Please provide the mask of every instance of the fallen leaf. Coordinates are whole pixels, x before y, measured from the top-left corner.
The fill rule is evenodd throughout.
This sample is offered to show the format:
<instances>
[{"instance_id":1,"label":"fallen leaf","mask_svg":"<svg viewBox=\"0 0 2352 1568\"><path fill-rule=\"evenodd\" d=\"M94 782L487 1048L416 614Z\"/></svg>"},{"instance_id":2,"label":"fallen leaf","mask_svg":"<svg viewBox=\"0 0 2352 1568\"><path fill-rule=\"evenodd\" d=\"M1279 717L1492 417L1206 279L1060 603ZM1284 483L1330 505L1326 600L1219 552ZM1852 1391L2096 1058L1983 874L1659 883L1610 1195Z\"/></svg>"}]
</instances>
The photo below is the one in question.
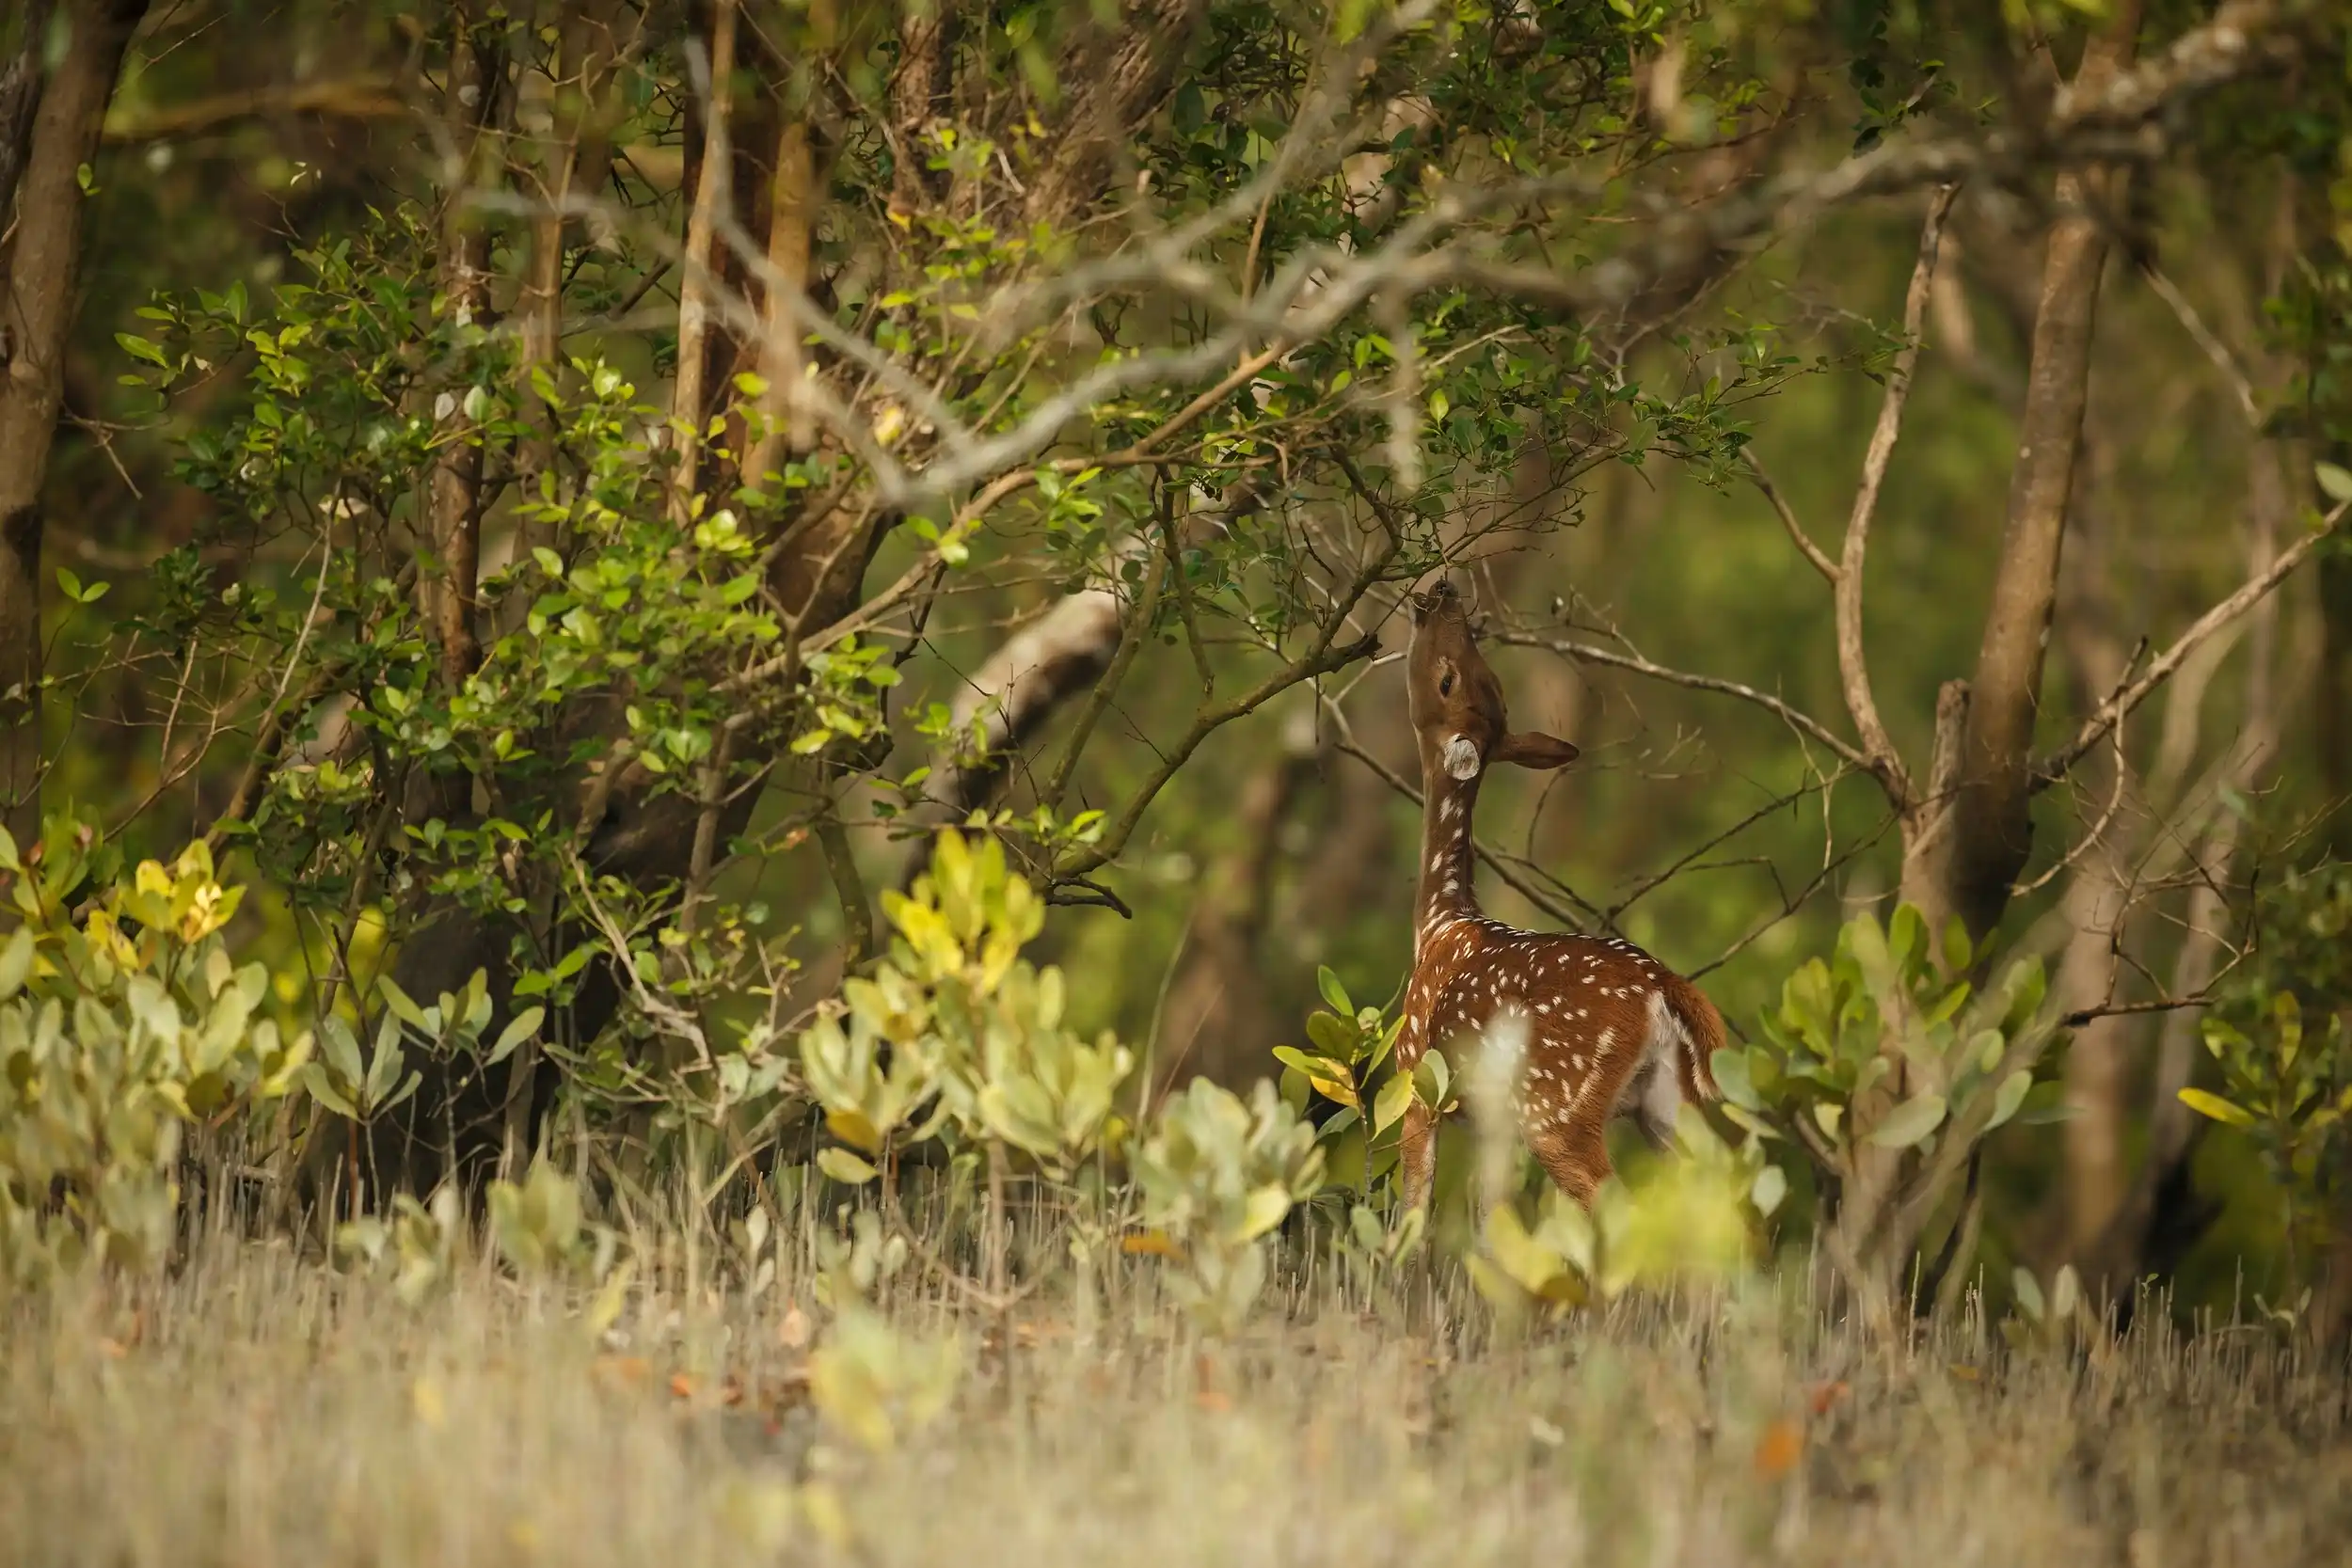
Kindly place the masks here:
<instances>
[{"instance_id":1,"label":"fallen leaf","mask_svg":"<svg viewBox=\"0 0 2352 1568\"><path fill-rule=\"evenodd\" d=\"M1951 1376L1962 1381L1974 1383L1981 1380L1981 1371L1974 1366L1955 1363L1949 1366L1948 1370Z\"/></svg>"},{"instance_id":2,"label":"fallen leaf","mask_svg":"<svg viewBox=\"0 0 2352 1568\"><path fill-rule=\"evenodd\" d=\"M1841 1379L1816 1384L1810 1393L1809 1402L1811 1413L1817 1417L1825 1415L1850 1393L1850 1386Z\"/></svg>"},{"instance_id":3,"label":"fallen leaf","mask_svg":"<svg viewBox=\"0 0 2352 1568\"><path fill-rule=\"evenodd\" d=\"M1804 1432L1797 1422L1784 1418L1773 1421L1767 1426L1758 1442L1754 1458L1755 1466L1758 1474L1768 1480L1780 1478L1792 1469L1801 1456L1804 1446Z\"/></svg>"},{"instance_id":4,"label":"fallen leaf","mask_svg":"<svg viewBox=\"0 0 2352 1568\"><path fill-rule=\"evenodd\" d=\"M807 1317L797 1305L787 1310L778 1326L777 1337L780 1344L787 1349L800 1349L807 1344L811 1337L811 1327Z\"/></svg>"},{"instance_id":5,"label":"fallen leaf","mask_svg":"<svg viewBox=\"0 0 2352 1568\"><path fill-rule=\"evenodd\" d=\"M634 1387L644 1385L650 1377L651 1368L644 1358L631 1355L604 1355L596 1358L592 1367L592 1374L599 1383L617 1387Z\"/></svg>"},{"instance_id":6,"label":"fallen leaf","mask_svg":"<svg viewBox=\"0 0 2352 1568\"><path fill-rule=\"evenodd\" d=\"M1181 1251L1164 1231L1154 1229L1127 1234L1120 1239L1121 1251L1127 1255L1162 1257L1173 1259L1181 1256Z\"/></svg>"}]
</instances>

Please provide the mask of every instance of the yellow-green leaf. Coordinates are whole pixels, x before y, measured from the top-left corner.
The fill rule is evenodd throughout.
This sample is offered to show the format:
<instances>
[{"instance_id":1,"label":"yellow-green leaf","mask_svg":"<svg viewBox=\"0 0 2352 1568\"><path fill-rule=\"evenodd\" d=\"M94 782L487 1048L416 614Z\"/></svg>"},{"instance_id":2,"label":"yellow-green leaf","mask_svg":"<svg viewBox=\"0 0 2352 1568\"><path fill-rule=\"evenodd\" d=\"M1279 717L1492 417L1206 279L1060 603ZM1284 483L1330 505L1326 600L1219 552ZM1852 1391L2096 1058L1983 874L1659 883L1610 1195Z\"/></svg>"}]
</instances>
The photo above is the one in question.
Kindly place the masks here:
<instances>
[{"instance_id":1,"label":"yellow-green leaf","mask_svg":"<svg viewBox=\"0 0 2352 1568\"><path fill-rule=\"evenodd\" d=\"M2201 1115L2231 1126L2245 1128L2254 1125L2255 1117L2245 1109L2208 1091L2188 1087L2177 1091L2180 1101Z\"/></svg>"}]
</instances>

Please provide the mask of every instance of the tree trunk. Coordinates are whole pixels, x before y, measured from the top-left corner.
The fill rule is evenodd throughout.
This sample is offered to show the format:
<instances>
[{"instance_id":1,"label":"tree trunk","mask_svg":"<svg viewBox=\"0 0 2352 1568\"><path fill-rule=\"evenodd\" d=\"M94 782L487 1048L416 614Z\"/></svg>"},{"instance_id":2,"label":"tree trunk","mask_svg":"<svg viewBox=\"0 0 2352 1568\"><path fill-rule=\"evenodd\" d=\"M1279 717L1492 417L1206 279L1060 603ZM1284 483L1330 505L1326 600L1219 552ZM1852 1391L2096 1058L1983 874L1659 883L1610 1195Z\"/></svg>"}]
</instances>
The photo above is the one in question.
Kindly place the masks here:
<instances>
[{"instance_id":1,"label":"tree trunk","mask_svg":"<svg viewBox=\"0 0 2352 1568\"><path fill-rule=\"evenodd\" d=\"M1286 722L1280 750L1248 776L1234 805L1231 841L1210 860L1184 939L1185 948L1158 1026L1159 1058L1149 1089L1155 1097L1198 1076L1238 1089L1270 1071L1270 1050L1282 1042L1271 1026L1263 955L1280 832L1318 759L1312 711L1295 708Z\"/></svg>"},{"instance_id":2,"label":"tree trunk","mask_svg":"<svg viewBox=\"0 0 2352 1568\"><path fill-rule=\"evenodd\" d=\"M2112 1003L2124 974L2122 955L2133 896L2130 873L2145 815L2134 768L2111 748L2103 748L2085 759L2072 777L2077 814L2097 840L2087 845L2067 878L2063 905L2072 933L2055 976L2056 989L2069 1012L2095 1009ZM2065 1056L2065 1080L2070 1117L2064 1126L2066 1258L2078 1262L2097 1244L2124 1198L2127 1177L2125 1144L2130 1114L2132 1021L2111 1015L2092 1019L2075 1031ZM2129 653L2116 633L2110 556L2111 528L2097 505L2114 455L2112 441L2089 442L2074 549L2061 574L2069 683L2075 711L2088 712L2124 678Z\"/></svg>"},{"instance_id":3,"label":"tree trunk","mask_svg":"<svg viewBox=\"0 0 2352 1568\"><path fill-rule=\"evenodd\" d=\"M9 90L39 97L16 189L16 231L0 281L0 821L24 845L38 835L40 822L42 632L41 627L41 494L63 394L65 350L74 314L85 195L78 171L96 155L104 115L129 40L147 8L145 0L81 0L67 8L68 45L45 88L12 83Z\"/></svg>"},{"instance_id":4,"label":"tree trunk","mask_svg":"<svg viewBox=\"0 0 2352 1568\"><path fill-rule=\"evenodd\" d=\"M2109 248L2105 229L2091 209L2112 209L2124 188L2122 173L2068 171L2056 183L2058 214L2048 231L2028 377L2001 551L1960 744L1952 808L1930 852L1906 863L1902 896L1919 906L1936 932L1956 913L1974 937L1982 938L1999 922L2031 847L2031 756L2064 531L2080 442L2101 278ZM2118 7L2109 28L2088 45L2076 77L2077 91L2093 90L2131 60L2139 6L2130 0Z\"/></svg>"}]
</instances>

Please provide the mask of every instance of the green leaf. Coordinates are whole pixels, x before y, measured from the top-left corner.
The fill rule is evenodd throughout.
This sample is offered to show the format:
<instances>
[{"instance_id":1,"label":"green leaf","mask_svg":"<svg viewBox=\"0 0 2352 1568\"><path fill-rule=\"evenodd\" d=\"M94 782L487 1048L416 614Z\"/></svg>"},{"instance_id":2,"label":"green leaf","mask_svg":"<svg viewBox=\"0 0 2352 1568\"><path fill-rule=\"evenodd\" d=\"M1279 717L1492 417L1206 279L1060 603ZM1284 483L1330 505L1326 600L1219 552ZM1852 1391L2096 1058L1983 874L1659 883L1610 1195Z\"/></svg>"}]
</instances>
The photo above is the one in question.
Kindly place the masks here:
<instances>
[{"instance_id":1,"label":"green leaf","mask_svg":"<svg viewBox=\"0 0 2352 1568\"><path fill-rule=\"evenodd\" d=\"M2026 1069L2020 1069L2011 1073L2002 1084L1996 1095L1994 1110L1985 1129L1988 1132L2010 1120L2023 1103L2026 1094L2032 1085L2032 1073Z\"/></svg>"},{"instance_id":2,"label":"green leaf","mask_svg":"<svg viewBox=\"0 0 2352 1568\"><path fill-rule=\"evenodd\" d=\"M1730 1104L1754 1113L1762 1110L1761 1102L1753 1083L1747 1050L1727 1047L1714 1052L1710 1059L1710 1070L1723 1099Z\"/></svg>"},{"instance_id":3,"label":"green leaf","mask_svg":"<svg viewBox=\"0 0 2352 1568\"><path fill-rule=\"evenodd\" d=\"M2256 1117L2242 1107L2207 1091L2192 1087L2186 1087L2178 1091L2178 1100L2191 1109L2214 1120L2241 1129L2253 1127Z\"/></svg>"},{"instance_id":4,"label":"green leaf","mask_svg":"<svg viewBox=\"0 0 2352 1568\"><path fill-rule=\"evenodd\" d=\"M839 1148L827 1148L818 1154L817 1163L820 1170L833 1180L850 1185L861 1185L875 1179L879 1174L874 1165L847 1149Z\"/></svg>"},{"instance_id":5,"label":"green leaf","mask_svg":"<svg viewBox=\"0 0 2352 1568\"><path fill-rule=\"evenodd\" d=\"M532 1006L518 1014L501 1033L486 1058L487 1064L494 1065L503 1060L525 1040L535 1034L545 1018L545 1007Z\"/></svg>"},{"instance_id":6,"label":"green leaf","mask_svg":"<svg viewBox=\"0 0 2352 1568\"><path fill-rule=\"evenodd\" d=\"M1382 1086L1375 1097L1374 1108L1373 1130L1376 1136L1399 1120L1412 1102L1414 1096L1413 1079L1409 1074L1394 1073Z\"/></svg>"},{"instance_id":7,"label":"green leaf","mask_svg":"<svg viewBox=\"0 0 2352 1568\"><path fill-rule=\"evenodd\" d=\"M129 333L117 332L116 341L120 347L134 357L168 369L168 360L162 349L150 340Z\"/></svg>"},{"instance_id":8,"label":"green leaf","mask_svg":"<svg viewBox=\"0 0 2352 1568\"><path fill-rule=\"evenodd\" d=\"M1254 1240L1274 1228L1289 1212L1292 1202L1289 1191L1281 1182L1271 1182L1257 1188L1249 1194L1246 1201L1241 1231L1236 1239L1245 1242Z\"/></svg>"},{"instance_id":9,"label":"green leaf","mask_svg":"<svg viewBox=\"0 0 2352 1568\"><path fill-rule=\"evenodd\" d=\"M1944 935L1944 947L1946 963L1949 972L1955 974L1963 974L1968 969L1973 954L1973 948L1965 925L1957 913L1948 919Z\"/></svg>"},{"instance_id":10,"label":"green leaf","mask_svg":"<svg viewBox=\"0 0 2352 1568\"><path fill-rule=\"evenodd\" d=\"M300 1082L312 1098L330 1111L349 1120L359 1120L356 1108L335 1088L320 1062L314 1060L304 1065L299 1076Z\"/></svg>"},{"instance_id":11,"label":"green leaf","mask_svg":"<svg viewBox=\"0 0 2352 1568\"><path fill-rule=\"evenodd\" d=\"M379 978L379 993L392 1014L404 1023L424 1034L431 1035L437 1032L421 1008L389 975Z\"/></svg>"},{"instance_id":12,"label":"green leaf","mask_svg":"<svg viewBox=\"0 0 2352 1568\"><path fill-rule=\"evenodd\" d=\"M0 949L0 1002L11 999L20 991L29 975L35 953L34 936L30 927L20 926Z\"/></svg>"},{"instance_id":13,"label":"green leaf","mask_svg":"<svg viewBox=\"0 0 2352 1568\"><path fill-rule=\"evenodd\" d=\"M2322 491L2331 499L2340 503L2352 501L2352 472L2338 465L2325 461L2315 464L2315 477Z\"/></svg>"},{"instance_id":14,"label":"green leaf","mask_svg":"<svg viewBox=\"0 0 2352 1568\"><path fill-rule=\"evenodd\" d=\"M1327 965L1319 965L1317 972L1318 990L1325 1002L1343 1019L1353 1019L1356 1009L1343 986L1334 972Z\"/></svg>"},{"instance_id":15,"label":"green leaf","mask_svg":"<svg viewBox=\"0 0 2352 1568\"><path fill-rule=\"evenodd\" d=\"M1932 1092L1926 1092L1915 1097L1897 1108L1867 1135L1866 1141L1876 1147L1898 1149L1912 1148L1929 1135L1944 1121L1947 1107L1943 1096Z\"/></svg>"},{"instance_id":16,"label":"green leaf","mask_svg":"<svg viewBox=\"0 0 2352 1568\"><path fill-rule=\"evenodd\" d=\"M1778 1164L1767 1164L1757 1173L1750 1192L1751 1201L1760 1214L1768 1217L1774 1212L1787 1196L1788 1180L1785 1171Z\"/></svg>"}]
</instances>

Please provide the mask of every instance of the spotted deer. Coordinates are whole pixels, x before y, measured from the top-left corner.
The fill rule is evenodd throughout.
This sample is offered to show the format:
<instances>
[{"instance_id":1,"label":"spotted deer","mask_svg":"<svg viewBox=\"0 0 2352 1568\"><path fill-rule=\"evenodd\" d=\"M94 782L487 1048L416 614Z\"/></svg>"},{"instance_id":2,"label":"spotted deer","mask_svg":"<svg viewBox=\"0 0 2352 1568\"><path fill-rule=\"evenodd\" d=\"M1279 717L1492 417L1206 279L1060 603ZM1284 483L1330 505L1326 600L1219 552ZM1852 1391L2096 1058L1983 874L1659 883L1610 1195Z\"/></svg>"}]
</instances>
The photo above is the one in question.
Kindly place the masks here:
<instances>
[{"instance_id":1,"label":"spotted deer","mask_svg":"<svg viewBox=\"0 0 2352 1568\"><path fill-rule=\"evenodd\" d=\"M1555 1183L1585 1205L1611 1169L1603 1131L1613 1117L1629 1117L1652 1146L1664 1148L1680 1103L1716 1098L1709 1060L1725 1037L1718 1010L1692 983L1624 940L1522 931L1483 916L1473 886L1472 821L1481 782L1492 763L1552 770L1577 758L1576 746L1543 733L1509 731L1501 684L1478 650L1465 608L1452 585L1442 581L1413 599L1414 629L1408 665L1409 710L1418 743L1424 799L1413 969L1395 1052L1399 1069L1410 1072L1430 1048L1456 1036L1482 1034L1498 1015L1514 1009L1527 1024L1512 1105L1529 1147ZM1437 1130L1433 1112L1415 1101L1403 1119L1401 1163L1407 1204L1425 1202L1434 1177Z\"/></svg>"}]
</instances>

